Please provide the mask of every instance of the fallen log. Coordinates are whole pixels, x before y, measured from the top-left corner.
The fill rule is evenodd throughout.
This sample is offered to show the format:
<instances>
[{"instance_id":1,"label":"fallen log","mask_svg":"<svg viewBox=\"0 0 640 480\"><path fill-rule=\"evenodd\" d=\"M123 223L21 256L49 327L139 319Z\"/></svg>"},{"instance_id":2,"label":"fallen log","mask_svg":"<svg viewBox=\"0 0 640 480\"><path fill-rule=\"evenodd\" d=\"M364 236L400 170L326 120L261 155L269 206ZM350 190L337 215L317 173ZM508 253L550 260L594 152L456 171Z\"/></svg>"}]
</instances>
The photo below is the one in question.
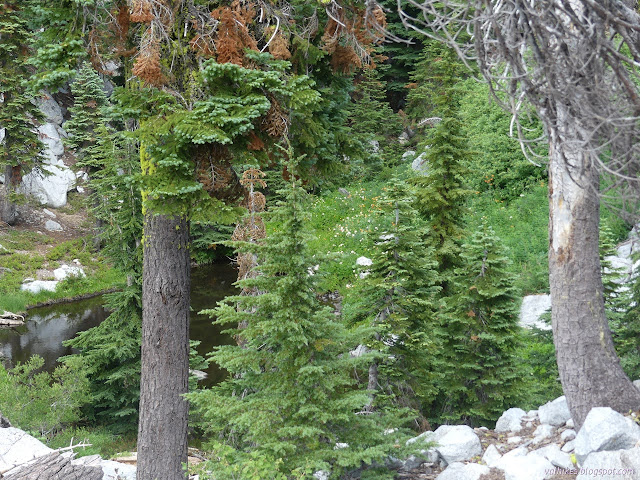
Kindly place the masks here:
<instances>
[{"instance_id":1,"label":"fallen log","mask_svg":"<svg viewBox=\"0 0 640 480\"><path fill-rule=\"evenodd\" d=\"M0 314L0 326L23 326L25 321L24 316L10 312L4 310L4 313Z\"/></svg>"},{"instance_id":2,"label":"fallen log","mask_svg":"<svg viewBox=\"0 0 640 480\"><path fill-rule=\"evenodd\" d=\"M20 466L19 470L12 473L7 473L1 477L5 480L102 480L103 476L102 468L90 466L72 464L70 458L62 455L58 452L54 452L37 458L28 464Z\"/></svg>"}]
</instances>

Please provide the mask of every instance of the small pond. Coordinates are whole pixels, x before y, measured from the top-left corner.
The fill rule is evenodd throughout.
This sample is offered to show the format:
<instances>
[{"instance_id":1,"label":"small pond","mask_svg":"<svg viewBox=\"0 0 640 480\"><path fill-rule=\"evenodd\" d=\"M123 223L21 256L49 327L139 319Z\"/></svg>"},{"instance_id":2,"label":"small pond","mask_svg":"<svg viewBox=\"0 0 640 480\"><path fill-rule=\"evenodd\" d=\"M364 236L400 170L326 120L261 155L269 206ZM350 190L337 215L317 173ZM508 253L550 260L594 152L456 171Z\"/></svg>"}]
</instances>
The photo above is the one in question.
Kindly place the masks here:
<instances>
[{"instance_id":1,"label":"small pond","mask_svg":"<svg viewBox=\"0 0 640 480\"><path fill-rule=\"evenodd\" d=\"M77 332L84 331L102 322L109 315L102 306L103 301L101 296L94 298L50 306L31 309L25 325L17 328L0 328L0 355L14 365L18 362L24 362L31 356L36 354L44 358L46 370L50 370L54 368L59 357L73 353L73 349L63 346L62 342L75 336ZM231 343L233 339L220 333L221 327L211 325L212 319L207 316L196 314L200 310L214 307L217 301L237 291L233 285L237 277L237 270L230 264L219 263L192 269L192 274L190 338L202 341L197 351L204 356L212 350L214 346ZM219 370L216 365L211 365L207 371L208 378L200 384L207 385L215 384L224 378L224 373Z\"/></svg>"}]
</instances>

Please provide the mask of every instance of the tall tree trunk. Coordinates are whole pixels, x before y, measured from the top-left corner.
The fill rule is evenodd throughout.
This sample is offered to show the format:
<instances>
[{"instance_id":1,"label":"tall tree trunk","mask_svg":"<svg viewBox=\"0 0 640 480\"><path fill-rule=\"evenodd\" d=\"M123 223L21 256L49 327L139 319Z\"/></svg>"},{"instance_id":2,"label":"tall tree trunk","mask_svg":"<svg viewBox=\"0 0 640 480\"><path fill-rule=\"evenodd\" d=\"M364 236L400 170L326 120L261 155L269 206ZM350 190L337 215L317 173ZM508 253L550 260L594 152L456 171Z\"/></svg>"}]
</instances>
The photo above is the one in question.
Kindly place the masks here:
<instances>
[{"instance_id":1,"label":"tall tree trunk","mask_svg":"<svg viewBox=\"0 0 640 480\"><path fill-rule=\"evenodd\" d=\"M16 204L10 201L10 194L16 189L16 179L14 175L15 169L10 165L6 165L4 168L4 184L0 188L0 221L1 221L10 225L14 224L16 219Z\"/></svg>"},{"instance_id":2,"label":"tall tree trunk","mask_svg":"<svg viewBox=\"0 0 640 480\"><path fill-rule=\"evenodd\" d=\"M576 426L580 427L592 407L607 406L621 412L640 408L640 392L624 373L614 348L605 312L599 253L599 218L600 202L598 192L599 176L594 159L578 145L580 136L562 105L558 108L558 134L550 137L549 192L550 215L549 230L549 261L553 332L560 377L569 408Z\"/></svg>"},{"instance_id":3,"label":"tall tree trunk","mask_svg":"<svg viewBox=\"0 0 640 480\"><path fill-rule=\"evenodd\" d=\"M187 427L188 405L182 395L188 391L189 319L190 279L189 224L184 217L157 215L148 212L145 216L144 241L142 347L140 409L137 480L174 480L187 478L181 464L187 463Z\"/></svg>"}]
</instances>

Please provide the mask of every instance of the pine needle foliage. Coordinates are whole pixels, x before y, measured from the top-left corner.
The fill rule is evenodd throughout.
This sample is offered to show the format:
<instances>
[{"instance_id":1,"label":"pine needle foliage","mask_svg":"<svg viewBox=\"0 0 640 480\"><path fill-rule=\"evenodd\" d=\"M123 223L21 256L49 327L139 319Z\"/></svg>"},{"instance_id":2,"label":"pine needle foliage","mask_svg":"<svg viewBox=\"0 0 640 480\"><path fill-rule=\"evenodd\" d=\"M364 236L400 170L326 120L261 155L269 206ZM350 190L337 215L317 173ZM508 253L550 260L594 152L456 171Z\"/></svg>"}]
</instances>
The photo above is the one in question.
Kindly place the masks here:
<instances>
[{"instance_id":1,"label":"pine needle foliage","mask_svg":"<svg viewBox=\"0 0 640 480\"><path fill-rule=\"evenodd\" d=\"M76 149L76 157L78 161L78 166L100 168L101 162L91 159L97 153L95 148L98 141L98 127L106 123L105 115L102 110L108 103L106 95L103 89L103 81L91 66L86 61L79 70L71 86L71 90L74 97L74 105L68 109L72 117L65 124L65 129L69 136L66 142L69 147ZM107 132L101 131L102 136Z\"/></svg>"},{"instance_id":2,"label":"pine needle foliage","mask_svg":"<svg viewBox=\"0 0 640 480\"><path fill-rule=\"evenodd\" d=\"M79 357L83 362L90 384L91 401L87 412L90 417L108 424L115 432L132 432L137 428L139 393L141 332L142 200L136 180L140 173L140 166L135 148L122 132L116 132L106 123L101 123L108 118L118 121L113 112L104 111L104 119L96 118L91 136L83 143L80 152L86 152L83 158L86 165L90 165L93 171L89 184L92 214L102 224L98 236L104 246L102 250L114 267L127 275L127 286L121 291L106 295L106 306L111 312L108 318L94 328L80 333L65 343L79 350L79 354L65 357L70 360Z\"/></svg>"},{"instance_id":3,"label":"pine needle foliage","mask_svg":"<svg viewBox=\"0 0 640 480\"><path fill-rule=\"evenodd\" d=\"M472 153L468 147L467 140L462 134L462 126L458 116L460 96L457 83L462 68L456 58L454 52L441 45L433 43L425 47L425 59L418 66L417 71L429 87L430 101L433 105L432 115L437 116L436 126L427 131L422 143L425 153L426 174L412 180L412 184L416 186L416 196L415 207L428 223L430 233L425 239L434 249L434 254L440 275L443 295L448 294L448 277L459 264L460 246L465 235L463 220L466 210L465 206L471 192L465 186L465 176L469 174L465 166Z\"/></svg>"},{"instance_id":4,"label":"pine needle foliage","mask_svg":"<svg viewBox=\"0 0 640 480\"><path fill-rule=\"evenodd\" d=\"M14 169L11 179L7 179L11 191L15 190L21 179L22 172L38 164L43 146L35 129L36 122L43 117L37 107L31 103L31 96L27 90L26 83L31 74L28 65L32 36L28 29L25 12L19 8L15 2L0 2L0 124L4 130L4 138L0 143L0 174L4 174L5 167L10 167Z\"/></svg>"},{"instance_id":5,"label":"pine needle foliage","mask_svg":"<svg viewBox=\"0 0 640 480\"><path fill-rule=\"evenodd\" d=\"M420 403L431 400L435 393L434 374L437 362L438 338L433 332L435 314L438 310L438 293L436 265L433 259L433 249L425 245L423 238L428 235L427 226L412 206L413 190L404 180L393 178L381 199L382 215L391 223L391 228L381 233L376 232L374 253L371 267L363 267L362 278L354 292L345 298L345 309L351 322L367 325L374 332L365 345L380 354L381 359L370 367L370 381L377 382L374 405L389 401L397 406L412 406L419 409Z\"/></svg>"},{"instance_id":6,"label":"pine needle foliage","mask_svg":"<svg viewBox=\"0 0 640 480\"><path fill-rule=\"evenodd\" d=\"M616 267L612 261L612 257L617 255L617 251L614 234L608 225L602 224L600 230L600 257L602 268L602 278L604 289L604 297L606 314L612 334L615 348L620 358L621 365L629 377L633 379L640 378L640 309L638 301L640 297L640 285L637 268L633 268L629 279L621 267ZM631 258L635 265L637 261L637 254Z\"/></svg>"},{"instance_id":7,"label":"pine needle foliage","mask_svg":"<svg viewBox=\"0 0 640 480\"><path fill-rule=\"evenodd\" d=\"M527 376L518 354L521 344L521 333L518 321L519 299L514 287L514 277L508 270L509 261L499 239L489 226L483 225L462 247L461 255L462 265L456 269L455 293L448 298L446 312L442 317L446 331L442 352L444 364L439 397L433 406L432 413L439 423L464 423L484 425L494 423L505 409L521 404L526 389L523 381Z\"/></svg>"},{"instance_id":8,"label":"pine needle foliage","mask_svg":"<svg viewBox=\"0 0 640 480\"><path fill-rule=\"evenodd\" d=\"M225 325L246 325L243 329L233 328L228 332L240 337L242 345L219 346L212 355L213 360L229 372L229 379L212 389L188 397L204 419L204 427L220 441L211 447L218 459L209 465L214 473L225 465L255 466L256 458L268 459L271 468L251 478L309 478L317 470L331 470L334 478L339 478L343 472L383 458L393 447L396 435L384 435L384 429L397 426L393 419L382 414L358 415L369 400L366 390L358 389L352 373L370 361L370 356L354 358L347 353L356 347L363 332L348 330L336 317L330 307L323 307L316 298L317 277L308 273L315 262L306 246L308 237L305 225L306 193L292 175L281 202L269 213L268 238L263 244L237 243L239 253L255 253L259 257L258 276L237 282L243 290L259 291L259 295L239 295L229 297L214 310L205 312L217 316L215 323Z\"/></svg>"}]
</instances>

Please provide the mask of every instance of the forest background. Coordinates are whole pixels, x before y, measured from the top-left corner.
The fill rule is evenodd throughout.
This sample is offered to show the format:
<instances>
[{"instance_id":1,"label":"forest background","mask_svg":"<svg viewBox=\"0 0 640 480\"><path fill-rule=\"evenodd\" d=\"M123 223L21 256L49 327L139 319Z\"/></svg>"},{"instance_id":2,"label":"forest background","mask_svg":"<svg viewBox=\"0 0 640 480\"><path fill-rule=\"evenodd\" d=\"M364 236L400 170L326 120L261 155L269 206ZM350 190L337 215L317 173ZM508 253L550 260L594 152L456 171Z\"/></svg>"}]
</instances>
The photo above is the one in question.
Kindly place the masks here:
<instances>
[{"instance_id":1,"label":"forest background","mask_svg":"<svg viewBox=\"0 0 640 480\"><path fill-rule=\"evenodd\" d=\"M41 256L23 254L48 239L14 229L9 211L2 232L0 308L17 312L42 299L18 291L20 283L47 262L78 257L94 273L86 279L72 279L55 295L63 297L116 285L120 290L109 297L110 318L69 342L81 352L65 359L53 375L38 372L39 360L4 371L0 377L0 411L20 427L43 436L52 445L68 444L71 438L87 437L94 447L83 452L109 454L134 448L138 421L142 295L143 208L178 216L191 232L190 260L197 264L225 260L237 249L241 293L212 312L241 340L206 359L191 354L191 369L214 360L236 375L217 388L200 391L191 379L190 439L219 461L206 467L220 470L243 464L272 479L275 467L284 478L330 465L336 474L380 457L388 448L379 433L390 426L417 431L444 423L491 424L508 407L533 408L561 394L550 332L518 328L519 301L526 294L548 292L548 198L545 167L531 164L509 133L510 117L490 101L488 88L461 66L451 50L405 31L395 13L395 2L384 2L368 16L360 6L290 2L285 9L268 2L176 2L75 0L54 2L3 2L0 23L4 142L5 204L29 201L12 189L27 170L41 168L40 143L32 131L40 116L29 100L47 92L69 91L66 147L88 178L89 195L71 202L91 215L92 238L70 240ZM299 416L278 418L278 436L256 431L229 398L237 391L254 392L253 416L274 411L287 390L304 391L287 361L305 359L304 365L316 362L324 375L310 377L310 386L327 394L304 403L304 407L336 413L335 425L318 424ZM614 340L627 375L640 378L634 286L623 296L612 286L617 272L608 272L607 304ZM607 257L633 226L602 209L601 257ZM317 436L332 438L352 423L348 413L362 409L372 425L352 425L353 456L340 453ZM339 292L340 315L313 316L322 293ZM334 359L364 344L370 353L341 363ZM278 337L279 331L295 332L301 320L309 320L294 343ZM282 364L261 357L265 343ZM378 26L399 37L384 42ZM288 303L302 283L307 295ZM276 282L279 277L296 279L295 285ZM359 256L373 260L371 265L357 265ZM542 126L532 119L529 129L542 132ZM273 378L263 374L271 369L280 373ZM107 96L106 83L116 88Z\"/></svg>"}]
</instances>

